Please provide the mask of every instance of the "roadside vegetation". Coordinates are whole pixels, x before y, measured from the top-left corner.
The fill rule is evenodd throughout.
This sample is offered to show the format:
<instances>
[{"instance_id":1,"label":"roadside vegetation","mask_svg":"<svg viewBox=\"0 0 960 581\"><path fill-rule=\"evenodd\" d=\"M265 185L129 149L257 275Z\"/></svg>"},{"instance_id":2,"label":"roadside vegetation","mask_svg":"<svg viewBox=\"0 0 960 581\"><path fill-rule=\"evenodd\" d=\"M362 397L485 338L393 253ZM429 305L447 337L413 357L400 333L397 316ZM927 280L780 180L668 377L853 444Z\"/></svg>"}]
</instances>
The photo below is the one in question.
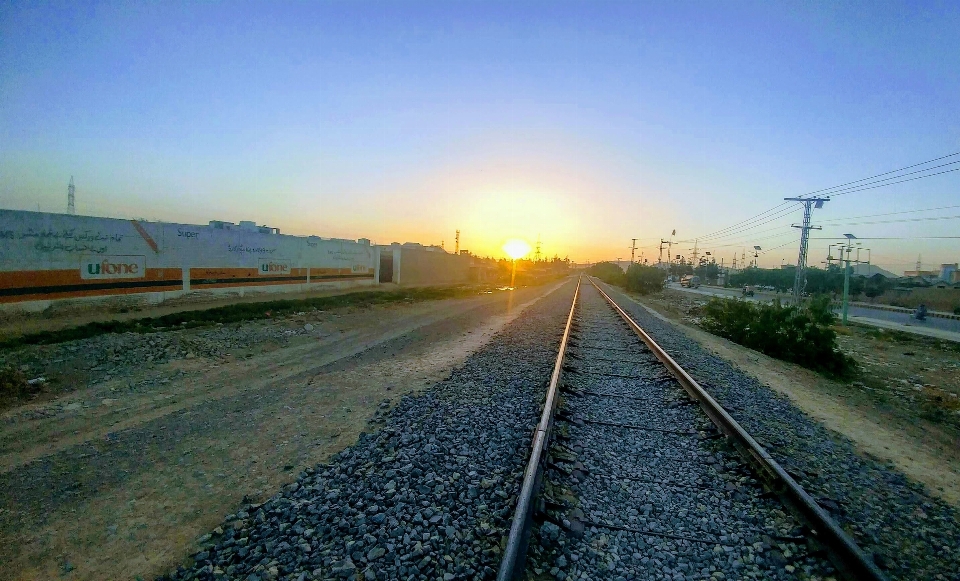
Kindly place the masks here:
<instances>
[{"instance_id":1,"label":"roadside vegetation","mask_svg":"<svg viewBox=\"0 0 960 581\"><path fill-rule=\"evenodd\" d=\"M662 269L638 264L631 264L625 273L618 265L608 262L602 262L594 265L588 270L589 274L598 278L609 284L622 287L629 291L644 295L661 291L664 286L666 275Z\"/></svg>"},{"instance_id":2,"label":"roadside vegetation","mask_svg":"<svg viewBox=\"0 0 960 581\"><path fill-rule=\"evenodd\" d=\"M732 299L712 298L701 310L700 325L707 331L776 358L795 363L835 378L852 379L858 370L856 362L840 350L837 343L837 335L832 326L836 317L831 310L829 297L820 295L801 307L780 305L779 300L769 304Z\"/></svg>"},{"instance_id":3,"label":"roadside vegetation","mask_svg":"<svg viewBox=\"0 0 960 581\"><path fill-rule=\"evenodd\" d=\"M858 276L850 276L850 296L851 300L915 309L922 303L932 310L960 314L960 289L925 286L911 282L901 282L876 274L870 277ZM791 292L794 282L795 268L773 269L747 268L730 277L727 286L736 288L746 285L767 287L782 293ZM844 277L842 268L834 265L826 269L812 267L807 269L807 281L805 292L811 295L826 294L838 299L843 293ZM710 278L700 277L704 280L715 280Z\"/></svg>"},{"instance_id":4,"label":"roadside vegetation","mask_svg":"<svg viewBox=\"0 0 960 581\"><path fill-rule=\"evenodd\" d=\"M960 343L856 324L842 326L834 322L832 329L836 335L837 349L857 362L856 370L843 383L823 382L816 384L816 388L856 405L865 405L896 417L903 427L922 438L932 437L955 448L956 438L960 437ZM645 298L643 302L671 319L702 328L706 298L670 289ZM941 439L938 430L947 434Z\"/></svg>"},{"instance_id":5,"label":"roadside vegetation","mask_svg":"<svg viewBox=\"0 0 960 581\"><path fill-rule=\"evenodd\" d=\"M160 331L175 328L179 329L240 322L259 319L282 317L296 312L314 309L332 309L351 306L358 307L367 307L380 304L402 302L414 302L452 298L476 294L479 290L473 286L455 286L400 289L389 291L360 291L343 294L303 299L291 299L237 304L200 310L189 310L156 317L95 322L55 331L42 331L0 341L0 350L28 345L51 344L82 339L104 334L129 332L144 333Z\"/></svg>"},{"instance_id":6,"label":"roadside vegetation","mask_svg":"<svg viewBox=\"0 0 960 581\"><path fill-rule=\"evenodd\" d=\"M31 384L21 370L11 365L0 367L0 408L9 401L28 396L38 391L38 383Z\"/></svg>"}]
</instances>

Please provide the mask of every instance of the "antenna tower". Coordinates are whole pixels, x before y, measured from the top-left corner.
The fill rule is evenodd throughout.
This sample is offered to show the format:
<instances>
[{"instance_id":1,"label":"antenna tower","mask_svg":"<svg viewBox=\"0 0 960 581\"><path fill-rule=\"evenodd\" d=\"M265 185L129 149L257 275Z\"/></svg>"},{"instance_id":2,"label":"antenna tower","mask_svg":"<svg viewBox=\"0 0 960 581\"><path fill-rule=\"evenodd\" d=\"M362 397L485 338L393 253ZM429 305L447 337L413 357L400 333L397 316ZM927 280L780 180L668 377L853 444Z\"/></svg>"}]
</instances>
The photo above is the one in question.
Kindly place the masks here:
<instances>
[{"instance_id":1,"label":"antenna tower","mask_svg":"<svg viewBox=\"0 0 960 581\"><path fill-rule=\"evenodd\" d=\"M76 215L75 204L75 190L74 179L72 175L68 186L67 199L67 214L72 215Z\"/></svg>"},{"instance_id":2,"label":"antenna tower","mask_svg":"<svg viewBox=\"0 0 960 581\"><path fill-rule=\"evenodd\" d=\"M822 208L823 204L831 199L828 197L812 197L810 198L786 198L783 200L788 201L802 202L804 205L804 216L802 225L793 225L793 227L801 229L801 240L799 254L796 269L796 273L793 294L795 304L799 305L802 292L806 284L805 272L808 248L809 230L814 229L820 230L821 226L811 226L810 222L813 208Z\"/></svg>"},{"instance_id":3,"label":"antenna tower","mask_svg":"<svg viewBox=\"0 0 960 581\"><path fill-rule=\"evenodd\" d=\"M460 230L458 229L456 230L455 245L455 254L458 255L460 254Z\"/></svg>"}]
</instances>

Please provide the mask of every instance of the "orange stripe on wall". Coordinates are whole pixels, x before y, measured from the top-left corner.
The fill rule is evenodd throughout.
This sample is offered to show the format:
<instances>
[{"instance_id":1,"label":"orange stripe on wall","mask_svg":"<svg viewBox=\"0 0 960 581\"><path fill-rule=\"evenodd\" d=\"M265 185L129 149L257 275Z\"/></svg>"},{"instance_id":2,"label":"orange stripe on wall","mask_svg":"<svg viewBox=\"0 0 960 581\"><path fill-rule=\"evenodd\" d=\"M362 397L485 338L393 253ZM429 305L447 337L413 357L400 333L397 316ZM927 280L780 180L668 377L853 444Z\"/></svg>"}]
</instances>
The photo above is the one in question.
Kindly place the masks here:
<instances>
[{"instance_id":1,"label":"orange stripe on wall","mask_svg":"<svg viewBox=\"0 0 960 581\"><path fill-rule=\"evenodd\" d=\"M145 269L144 277L137 279L81 279L79 267L74 269L43 270L33 271L12 271L0 272L0 289L20 288L40 286L51 286L77 284L101 283L112 280L181 280L182 272L181 268L149 268Z\"/></svg>"}]
</instances>

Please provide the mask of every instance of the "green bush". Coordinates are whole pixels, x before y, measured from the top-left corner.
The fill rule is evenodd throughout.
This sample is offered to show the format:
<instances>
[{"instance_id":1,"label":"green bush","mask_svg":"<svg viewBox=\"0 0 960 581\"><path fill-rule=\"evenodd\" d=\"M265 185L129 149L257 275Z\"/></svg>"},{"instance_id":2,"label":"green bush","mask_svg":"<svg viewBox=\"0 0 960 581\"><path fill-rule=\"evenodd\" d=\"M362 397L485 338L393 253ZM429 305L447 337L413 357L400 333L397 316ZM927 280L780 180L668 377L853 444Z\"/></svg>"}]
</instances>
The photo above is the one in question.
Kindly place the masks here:
<instances>
[{"instance_id":1,"label":"green bush","mask_svg":"<svg viewBox=\"0 0 960 581\"><path fill-rule=\"evenodd\" d=\"M776 358L795 363L832 377L849 378L856 370L856 362L838 349L836 341L836 334L831 327L835 317L830 308L829 297L815 297L804 309L793 306L782 306L778 301L771 304L757 303L733 299L712 299L703 307L701 325L708 331Z\"/></svg>"},{"instance_id":2,"label":"green bush","mask_svg":"<svg viewBox=\"0 0 960 581\"><path fill-rule=\"evenodd\" d=\"M22 372L11 364L7 366L0 368L0 400L8 398L17 398L26 396L38 390L30 385Z\"/></svg>"},{"instance_id":3,"label":"green bush","mask_svg":"<svg viewBox=\"0 0 960 581\"><path fill-rule=\"evenodd\" d=\"M596 277L609 284L624 287L626 278L624 272L618 265L608 262L600 262L588 268L588 274Z\"/></svg>"},{"instance_id":4,"label":"green bush","mask_svg":"<svg viewBox=\"0 0 960 581\"><path fill-rule=\"evenodd\" d=\"M644 295L662 290L666 277L665 272L661 269L654 267L637 264L631 264L625 275L626 289Z\"/></svg>"},{"instance_id":5,"label":"green bush","mask_svg":"<svg viewBox=\"0 0 960 581\"><path fill-rule=\"evenodd\" d=\"M596 277L609 284L624 288L629 291L636 292L643 295L662 290L666 276L664 271L658 268L636 264L631 264L625 273L618 265L608 262L601 262L594 265L588 270L588 274Z\"/></svg>"}]
</instances>

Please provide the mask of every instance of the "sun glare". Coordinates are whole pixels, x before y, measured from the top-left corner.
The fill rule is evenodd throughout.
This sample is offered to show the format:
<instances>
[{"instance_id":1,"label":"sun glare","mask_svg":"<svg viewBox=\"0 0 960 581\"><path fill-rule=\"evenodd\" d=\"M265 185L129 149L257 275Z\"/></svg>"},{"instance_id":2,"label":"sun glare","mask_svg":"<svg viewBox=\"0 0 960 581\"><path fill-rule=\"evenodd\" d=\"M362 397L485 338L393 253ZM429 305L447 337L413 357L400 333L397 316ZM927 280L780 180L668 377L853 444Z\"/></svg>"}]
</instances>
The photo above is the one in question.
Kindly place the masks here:
<instances>
[{"instance_id":1,"label":"sun glare","mask_svg":"<svg viewBox=\"0 0 960 581\"><path fill-rule=\"evenodd\" d=\"M511 239L504 243L502 249L511 259L516 260L524 257L530 252L531 248L527 242L521 239Z\"/></svg>"}]
</instances>

